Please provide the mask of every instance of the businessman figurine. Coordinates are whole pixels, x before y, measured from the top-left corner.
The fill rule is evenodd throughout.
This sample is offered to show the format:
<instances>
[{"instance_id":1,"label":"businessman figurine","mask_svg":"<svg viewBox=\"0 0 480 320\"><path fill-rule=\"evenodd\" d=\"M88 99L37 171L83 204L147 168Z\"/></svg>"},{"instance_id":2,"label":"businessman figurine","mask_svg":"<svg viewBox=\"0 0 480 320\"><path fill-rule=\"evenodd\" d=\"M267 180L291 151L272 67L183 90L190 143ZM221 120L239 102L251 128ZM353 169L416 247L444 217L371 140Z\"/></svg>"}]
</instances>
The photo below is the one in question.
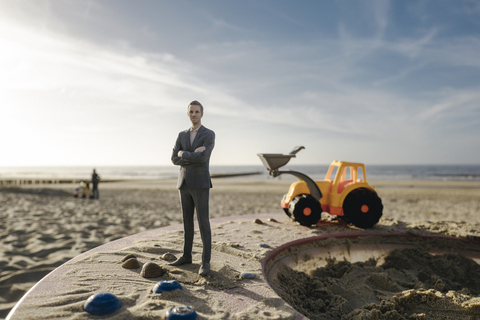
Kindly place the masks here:
<instances>
[{"instance_id":1,"label":"businessman figurine","mask_svg":"<svg viewBox=\"0 0 480 320\"><path fill-rule=\"evenodd\" d=\"M198 273L202 276L207 275L210 271L211 247L211 233L209 217L209 191L212 186L209 171L209 161L215 142L215 133L202 125L201 120L203 116L203 106L197 101L193 101L189 104L187 112L193 127L179 133L178 137L174 146L171 159L173 164L181 166L177 186L179 193L183 215L184 233L184 244L183 255L170 265L177 266L185 264L192 263L192 252L194 233L194 209L196 208L198 223L203 244L202 263Z\"/></svg>"}]
</instances>

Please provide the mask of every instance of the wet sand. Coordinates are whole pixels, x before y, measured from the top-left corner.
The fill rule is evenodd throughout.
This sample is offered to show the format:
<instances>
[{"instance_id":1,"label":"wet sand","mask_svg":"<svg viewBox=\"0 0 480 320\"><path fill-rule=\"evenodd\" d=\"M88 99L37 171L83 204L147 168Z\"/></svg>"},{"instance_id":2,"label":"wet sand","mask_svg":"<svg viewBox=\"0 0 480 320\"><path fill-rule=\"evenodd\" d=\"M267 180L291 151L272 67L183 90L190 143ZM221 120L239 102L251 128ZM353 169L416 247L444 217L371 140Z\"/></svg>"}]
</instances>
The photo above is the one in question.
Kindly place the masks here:
<instances>
[{"instance_id":1,"label":"wet sand","mask_svg":"<svg viewBox=\"0 0 480 320\"><path fill-rule=\"evenodd\" d=\"M1 219L0 238L0 318L5 317L21 296L41 278L60 265L83 252L108 242L147 230L181 223L180 206L174 180L158 181L136 181L100 184L100 200L78 199L72 197L74 186L34 186L19 188L0 188L0 215ZM384 206L384 215L377 226L383 230L404 228L413 233L430 233L448 235L470 239L479 239L480 209L480 182L371 181L382 199ZM270 179L260 180L235 178L231 179L214 179L211 195L211 218L258 213L283 212L278 203L292 181ZM320 226L315 229L318 233L338 232L340 227Z\"/></svg>"}]
</instances>

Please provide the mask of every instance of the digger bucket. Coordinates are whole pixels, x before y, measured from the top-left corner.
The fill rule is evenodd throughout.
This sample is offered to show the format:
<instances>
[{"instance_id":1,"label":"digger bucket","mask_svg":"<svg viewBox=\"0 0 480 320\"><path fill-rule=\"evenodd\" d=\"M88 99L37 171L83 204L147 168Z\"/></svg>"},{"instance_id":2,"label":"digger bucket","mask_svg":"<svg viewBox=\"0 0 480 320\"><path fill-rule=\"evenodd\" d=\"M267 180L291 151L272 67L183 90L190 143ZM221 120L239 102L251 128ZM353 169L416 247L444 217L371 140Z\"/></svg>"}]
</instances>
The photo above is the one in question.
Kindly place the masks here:
<instances>
[{"instance_id":1,"label":"digger bucket","mask_svg":"<svg viewBox=\"0 0 480 320\"><path fill-rule=\"evenodd\" d=\"M265 154L261 153L257 154L260 158L263 164L269 171L269 172L274 171L287 164L292 157L296 157L295 156L296 153L305 148L302 146L297 146L288 154Z\"/></svg>"},{"instance_id":2,"label":"digger bucket","mask_svg":"<svg viewBox=\"0 0 480 320\"><path fill-rule=\"evenodd\" d=\"M274 171L287 164L291 158L296 156L293 154L257 154L260 158L264 166L270 171Z\"/></svg>"}]
</instances>

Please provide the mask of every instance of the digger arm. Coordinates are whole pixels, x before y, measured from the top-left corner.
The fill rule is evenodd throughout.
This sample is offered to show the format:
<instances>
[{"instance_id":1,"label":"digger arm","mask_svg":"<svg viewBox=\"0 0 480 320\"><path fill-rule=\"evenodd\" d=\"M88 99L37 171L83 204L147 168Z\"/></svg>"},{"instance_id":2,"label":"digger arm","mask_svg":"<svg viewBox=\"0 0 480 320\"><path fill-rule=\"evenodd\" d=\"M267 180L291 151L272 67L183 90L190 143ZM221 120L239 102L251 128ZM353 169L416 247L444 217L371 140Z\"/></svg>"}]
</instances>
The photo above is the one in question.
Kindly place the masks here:
<instances>
[{"instance_id":1,"label":"digger arm","mask_svg":"<svg viewBox=\"0 0 480 320\"><path fill-rule=\"evenodd\" d=\"M281 171L275 170L273 170L269 172L271 176L276 177L280 176L282 174L290 174L295 176L299 179L305 181L307 185L310 190L311 195L318 201L322 198L322 194L318 186L311 178L306 175L299 172L290 170Z\"/></svg>"}]
</instances>

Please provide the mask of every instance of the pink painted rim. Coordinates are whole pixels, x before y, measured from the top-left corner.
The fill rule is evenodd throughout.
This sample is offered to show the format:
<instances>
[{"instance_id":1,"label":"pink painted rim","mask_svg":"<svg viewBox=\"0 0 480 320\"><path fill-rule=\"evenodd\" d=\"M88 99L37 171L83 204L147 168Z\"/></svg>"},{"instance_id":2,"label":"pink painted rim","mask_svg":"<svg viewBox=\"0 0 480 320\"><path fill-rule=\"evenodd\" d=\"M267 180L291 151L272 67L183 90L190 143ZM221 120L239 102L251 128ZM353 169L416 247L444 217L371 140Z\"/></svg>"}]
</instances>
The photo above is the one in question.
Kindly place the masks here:
<instances>
[{"instance_id":1,"label":"pink painted rim","mask_svg":"<svg viewBox=\"0 0 480 320\"><path fill-rule=\"evenodd\" d=\"M262 263L262 274L268 286L273 290L268 281L268 275L267 264L274 259L281 253L288 249L310 244L314 242L325 240L329 238L344 239L349 239L372 236L377 236L387 238L396 238L400 237L405 238L430 239L437 239L462 242L479 246L479 253L480 251L480 242L472 240L465 239L446 236L434 235L417 235L398 233L387 234L381 233L375 233L349 233L327 234L295 240L284 244L274 249L268 253Z\"/></svg>"}]
</instances>

